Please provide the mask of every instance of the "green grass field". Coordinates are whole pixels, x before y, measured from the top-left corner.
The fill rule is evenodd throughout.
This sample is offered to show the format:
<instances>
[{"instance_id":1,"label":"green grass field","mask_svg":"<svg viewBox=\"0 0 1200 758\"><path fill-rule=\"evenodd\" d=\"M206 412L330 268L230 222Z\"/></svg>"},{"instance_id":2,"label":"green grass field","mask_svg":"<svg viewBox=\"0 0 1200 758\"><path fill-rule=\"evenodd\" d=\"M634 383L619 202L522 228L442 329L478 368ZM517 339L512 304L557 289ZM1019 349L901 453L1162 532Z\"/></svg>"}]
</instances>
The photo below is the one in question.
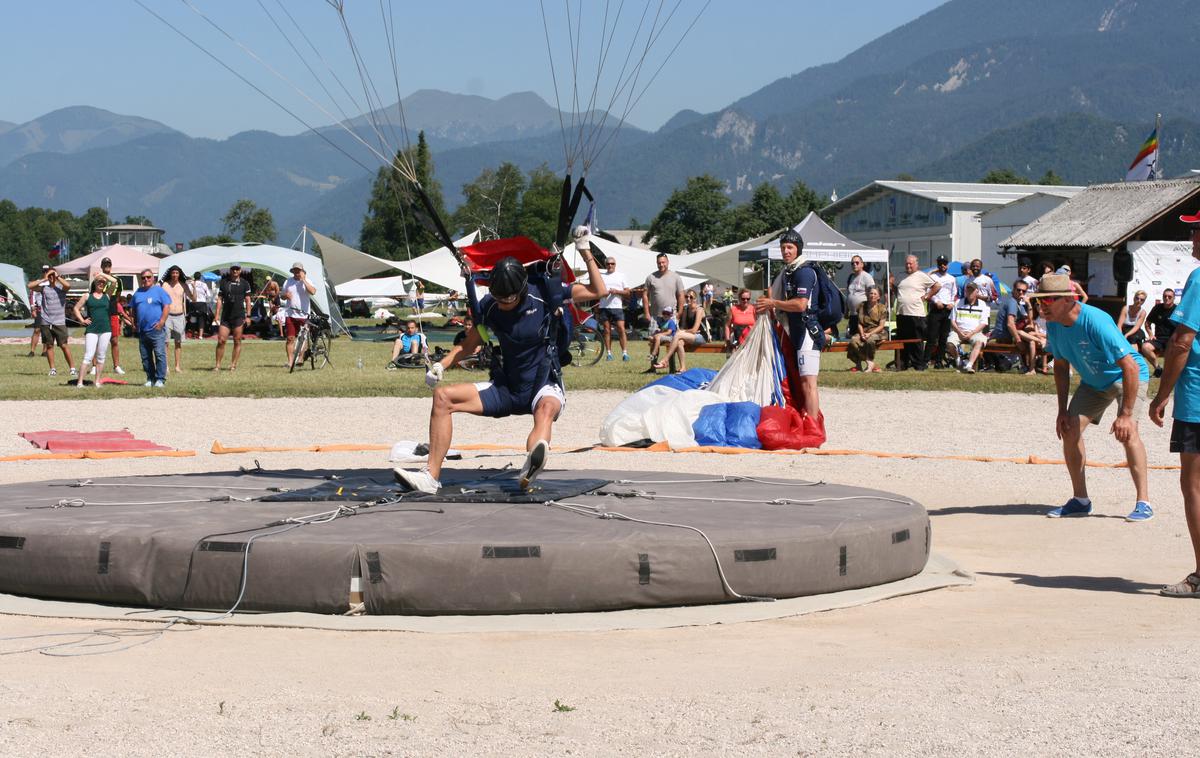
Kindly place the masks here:
<instances>
[{"instance_id":1,"label":"green grass field","mask_svg":"<svg viewBox=\"0 0 1200 758\"><path fill-rule=\"evenodd\" d=\"M284 346L282 341L246 340L237 372L212 372L215 342L210 340L187 342L183 349L183 374L170 373L165 389L145 388L136 339L121 340L123 364L129 386L69 387L61 352L56 355L59 376L48 377L45 357L26 358L27 344L0 346L0 399L16 400L161 396L200 397L317 397L428 396L422 371L412 369L388 371L384 368L390 358L391 342L355 341L342 337L332 340L332 365L314 371L304 367L291 374L286 370ZM963 391L993 393L1053 393L1053 381L1051 377L987 373L967 376L954 371L888 372L869 375L848 372L849 364L844 354L825 354L823 361L820 386L898 391ZM631 362L603 361L592 367L568 367L564 375L568 389L610 389L632 393L653 378L643 373L647 366L645 343L631 344ZM725 361L723 354L689 355L689 367L719 368ZM450 381L482 381L483 373L454 370L447 375ZM72 333L72 350L77 366L82 357L82 331ZM232 343L227 347L224 366L229 366ZM356 368L361 357L363 370Z\"/></svg>"}]
</instances>

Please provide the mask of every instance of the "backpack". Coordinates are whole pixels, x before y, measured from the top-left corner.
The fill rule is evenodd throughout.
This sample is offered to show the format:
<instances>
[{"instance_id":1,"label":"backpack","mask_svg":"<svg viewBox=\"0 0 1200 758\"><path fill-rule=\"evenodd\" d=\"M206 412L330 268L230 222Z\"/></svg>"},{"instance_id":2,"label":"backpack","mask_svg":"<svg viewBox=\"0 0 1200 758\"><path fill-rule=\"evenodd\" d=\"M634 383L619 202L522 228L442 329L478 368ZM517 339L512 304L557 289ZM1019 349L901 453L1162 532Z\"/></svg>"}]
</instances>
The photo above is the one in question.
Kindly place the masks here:
<instances>
[{"instance_id":1,"label":"backpack","mask_svg":"<svg viewBox=\"0 0 1200 758\"><path fill-rule=\"evenodd\" d=\"M814 312L821 329L827 329L836 326L843 318L847 309L845 296L822 266L814 262L804 264L813 269L816 275L818 295L814 302L810 302L809 310Z\"/></svg>"}]
</instances>

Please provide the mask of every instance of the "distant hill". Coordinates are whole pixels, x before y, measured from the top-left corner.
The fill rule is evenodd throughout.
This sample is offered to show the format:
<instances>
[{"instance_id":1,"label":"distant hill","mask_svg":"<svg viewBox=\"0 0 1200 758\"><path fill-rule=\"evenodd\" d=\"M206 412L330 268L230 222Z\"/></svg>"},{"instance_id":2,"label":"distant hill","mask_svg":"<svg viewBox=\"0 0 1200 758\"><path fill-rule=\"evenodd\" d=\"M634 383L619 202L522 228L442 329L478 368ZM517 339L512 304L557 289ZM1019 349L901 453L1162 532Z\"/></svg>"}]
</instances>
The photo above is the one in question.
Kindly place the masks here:
<instances>
[{"instance_id":1,"label":"distant hill","mask_svg":"<svg viewBox=\"0 0 1200 758\"><path fill-rule=\"evenodd\" d=\"M14 123L0 120L0 135L10 130L17 125Z\"/></svg>"},{"instance_id":2,"label":"distant hill","mask_svg":"<svg viewBox=\"0 0 1200 758\"><path fill-rule=\"evenodd\" d=\"M1194 83L1200 79L1200 58L1189 54L1200 34L1200 16L1193 0L954 0L872 41L842 59L778 80L712 114L683 110L652 135L629 127L588 173L603 223L622 227L631 216L647 222L689 177L708 172L723 182L732 200L744 200L763 181L783 187L801 179L822 195L852 190L873 179L909 172L923 179L974 180L993 168L1012 168L1035 179L1051 168L1070 184L1120 178L1160 111L1164 116L1164 158L1168 173L1200 166L1195 156L1200 109ZM145 214L167 228L173 241L216 231L221 216L237 197L250 197L273 211L282 237L301 222L356 240L377 162L336 127L321 133L362 163L365 170L311 133L285 137L255 131L223 141L195 140L170 131L132 136L129 129L163 127L101 112L95 123L29 136L24 124L0 135L0 195L22 205L49 205L79 212L110 197L114 215ZM425 129L449 207L459 204L461 186L486 168L508 160L527 170L543 162L561 172L564 160L556 110L529 92L493 100L424 90L404 99L410 133ZM22 150L41 150L6 162L2 148L16 140ZM804 9L797 3L793 18L771 20L798 24ZM63 121L59 111L37 121Z\"/></svg>"},{"instance_id":3,"label":"distant hill","mask_svg":"<svg viewBox=\"0 0 1200 758\"><path fill-rule=\"evenodd\" d=\"M7 128L0 126L0 167L20 157L38 152L73 153L121 144L153 134L176 133L172 129L158 122L138 117L116 114L102 109L84 106L75 106L57 110L20 125L3 123Z\"/></svg>"}]
</instances>

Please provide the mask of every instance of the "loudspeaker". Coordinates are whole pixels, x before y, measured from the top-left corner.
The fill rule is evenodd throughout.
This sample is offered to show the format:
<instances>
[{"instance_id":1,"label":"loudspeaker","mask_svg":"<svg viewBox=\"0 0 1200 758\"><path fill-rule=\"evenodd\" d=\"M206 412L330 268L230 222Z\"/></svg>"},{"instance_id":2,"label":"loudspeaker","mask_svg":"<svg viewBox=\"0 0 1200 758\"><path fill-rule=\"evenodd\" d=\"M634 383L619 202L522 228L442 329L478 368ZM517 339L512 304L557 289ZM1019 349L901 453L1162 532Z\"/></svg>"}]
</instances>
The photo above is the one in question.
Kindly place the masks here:
<instances>
[{"instance_id":1,"label":"loudspeaker","mask_svg":"<svg viewBox=\"0 0 1200 758\"><path fill-rule=\"evenodd\" d=\"M1119 250L1114 253L1113 260L1113 276L1116 281L1120 283L1126 283L1131 281L1133 277L1133 259L1131 254L1125 250Z\"/></svg>"}]
</instances>

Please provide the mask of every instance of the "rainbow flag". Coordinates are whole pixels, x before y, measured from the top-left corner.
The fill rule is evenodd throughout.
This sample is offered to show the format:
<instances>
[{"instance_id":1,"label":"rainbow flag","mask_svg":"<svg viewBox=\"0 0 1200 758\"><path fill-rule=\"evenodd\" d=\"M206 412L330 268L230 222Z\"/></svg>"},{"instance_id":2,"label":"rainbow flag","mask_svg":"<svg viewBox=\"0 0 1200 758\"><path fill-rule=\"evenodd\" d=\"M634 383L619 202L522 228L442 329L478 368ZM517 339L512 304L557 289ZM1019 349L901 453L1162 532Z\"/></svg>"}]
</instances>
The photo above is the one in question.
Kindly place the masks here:
<instances>
[{"instance_id":1,"label":"rainbow flag","mask_svg":"<svg viewBox=\"0 0 1200 758\"><path fill-rule=\"evenodd\" d=\"M1156 126L1142 146L1127 172L1126 181L1134 181L1151 180L1156 178L1159 154L1158 128Z\"/></svg>"}]
</instances>

